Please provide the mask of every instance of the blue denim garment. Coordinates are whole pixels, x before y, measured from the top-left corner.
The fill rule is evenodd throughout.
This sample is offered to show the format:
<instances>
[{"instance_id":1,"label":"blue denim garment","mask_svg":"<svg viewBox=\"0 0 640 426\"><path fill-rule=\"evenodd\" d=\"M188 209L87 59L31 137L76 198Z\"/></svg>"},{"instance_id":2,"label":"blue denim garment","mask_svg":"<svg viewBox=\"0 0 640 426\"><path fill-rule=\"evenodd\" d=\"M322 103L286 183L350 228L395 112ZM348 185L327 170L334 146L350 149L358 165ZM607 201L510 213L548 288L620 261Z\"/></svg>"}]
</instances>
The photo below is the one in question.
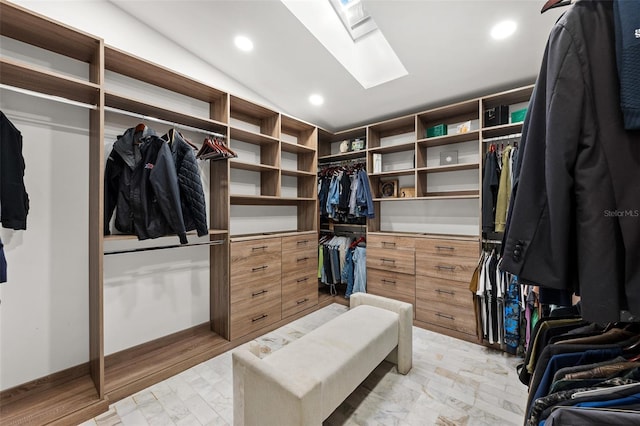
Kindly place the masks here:
<instances>
[{"instance_id":1,"label":"blue denim garment","mask_svg":"<svg viewBox=\"0 0 640 426\"><path fill-rule=\"evenodd\" d=\"M354 265L354 280L353 293L362 292L366 293L366 248L357 246L355 249L352 257Z\"/></svg>"},{"instance_id":2,"label":"blue denim garment","mask_svg":"<svg viewBox=\"0 0 640 426\"><path fill-rule=\"evenodd\" d=\"M347 287L345 295L346 298L349 298L353 291L354 283L354 268L353 257L354 249L350 248L347 251L345 258L345 264L343 268L341 277L343 282L347 284Z\"/></svg>"},{"instance_id":3,"label":"blue denim garment","mask_svg":"<svg viewBox=\"0 0 640 426\"><path fill-rule=\"evenodd\" d=\"M369 184L368 176L364 170L360 170L358 173L358 185L356 197L356 203L359 209L360 215L369 218L374 218L375 214L372 197Z\"/></svg>"},{"instance_id":4,"label":"blue denim garment","mask_svg":"<svg viewBox=\"0 0 640 426\"><path fill-rule=\"evenodd\" d=\"M335 217L335 209L339 202L340 191L339 190L340 187L339 182L340 180L338 176L334 176L330 183L329 192L327 197L326 206L326 210L329 217Z\"/></svg>"},{"instance_id":5,"label":"blue denim garment","mask_svg":"<svg viewBox=\"0 0 640 426\"><path fill-rule=\"evenodd\" d=\"M2 242L0 239L0 283L7 282L7 264L5 256L3 247L4 247Z\"/></svg>"}]
</instances>

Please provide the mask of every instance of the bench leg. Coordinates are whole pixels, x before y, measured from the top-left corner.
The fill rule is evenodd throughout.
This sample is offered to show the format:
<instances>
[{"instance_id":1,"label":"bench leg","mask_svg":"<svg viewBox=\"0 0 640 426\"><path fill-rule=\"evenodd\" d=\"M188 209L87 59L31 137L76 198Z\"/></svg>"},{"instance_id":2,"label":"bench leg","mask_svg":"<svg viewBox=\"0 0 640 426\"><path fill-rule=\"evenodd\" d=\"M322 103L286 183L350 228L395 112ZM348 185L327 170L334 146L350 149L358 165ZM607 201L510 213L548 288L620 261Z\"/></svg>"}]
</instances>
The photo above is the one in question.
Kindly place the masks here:
<instances>
[{"instance_id":1,"label":"bench leg","mask_svg":"<svg viewBox=\"0 0 640 426\"><path fill-rule=\"evenodd\" d=\"M353 293L350 298L350 307L353 308L359 305L368 305L389 310L398 314L399 328L397 348L392 351L386 359L397 365L397 369L400 374L407 374L410 370L412 366L412 338L413 316L413 308L411 304L380 296L363 293Z\"/></svg>"}]
</instances>

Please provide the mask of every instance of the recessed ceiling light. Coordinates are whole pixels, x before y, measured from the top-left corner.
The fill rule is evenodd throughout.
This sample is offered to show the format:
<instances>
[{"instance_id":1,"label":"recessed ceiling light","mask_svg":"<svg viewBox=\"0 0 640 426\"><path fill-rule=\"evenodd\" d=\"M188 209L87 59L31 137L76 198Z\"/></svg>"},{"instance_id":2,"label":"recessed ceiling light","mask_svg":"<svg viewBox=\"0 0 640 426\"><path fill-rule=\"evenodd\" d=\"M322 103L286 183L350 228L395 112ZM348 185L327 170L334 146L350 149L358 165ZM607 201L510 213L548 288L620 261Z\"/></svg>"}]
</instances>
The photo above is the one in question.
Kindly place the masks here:
<instances>
[{"instance_id":1,"label":"recessed ceiling light","mask_svg":"<svg viewBox=\"0 0 640 426\"><path fill-rule=\"evenodd\" d=\"M309 96L309 101L312 105L319 106L323 104L324 103L324 99L321 95L317 94L313 94Z\"/></svg>"},{"instance_id":2,"label":"recessed ceiling light","mask_svg":"<svg viewBox=\"0 0 640 426\"><path fill-rule=\"evenodd\" d=\"M491 33L492 38L497 40L501 40L513 35L516 30L517 26L515 22L510 20L506 20L501 22L497 24L492 28Z\"/></svg>"},{"instance_id":3,"label":"recessed ceiling light","mask_svg":"<svg viewBox=\"0 0 640 426\"><path fill-rule=\"evenodd\" d=\"M234 41L237 48L243 51L248 52L252 50L254 46L252 41L247 37L245 36L240 35L235 37Z\"/></svg>"}]
</instances>

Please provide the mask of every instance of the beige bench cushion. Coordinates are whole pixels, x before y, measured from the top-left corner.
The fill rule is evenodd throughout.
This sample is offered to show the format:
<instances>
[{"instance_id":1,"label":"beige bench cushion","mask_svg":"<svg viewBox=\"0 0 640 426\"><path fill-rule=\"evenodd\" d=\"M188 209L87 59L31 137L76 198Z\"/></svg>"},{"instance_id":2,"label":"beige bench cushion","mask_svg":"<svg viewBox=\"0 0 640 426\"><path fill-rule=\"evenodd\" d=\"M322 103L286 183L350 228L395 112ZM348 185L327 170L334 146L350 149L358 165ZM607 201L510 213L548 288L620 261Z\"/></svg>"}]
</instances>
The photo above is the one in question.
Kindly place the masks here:
<instances>
[{"instance_id":1,"label":"beige bench cushion","mask_svg":"<svg viewBox=\"0 0 640 426\"><path fill-rule=\"evenodd\" d=\"M323 418L328 417L346 398L398 344L398 313L368 305L360 305L337 317L281 349L262 359L263 362L288 375L294 380L297 375L314 378L322 383L322 400L321 407Z\"/></svg>"}]
</instances>

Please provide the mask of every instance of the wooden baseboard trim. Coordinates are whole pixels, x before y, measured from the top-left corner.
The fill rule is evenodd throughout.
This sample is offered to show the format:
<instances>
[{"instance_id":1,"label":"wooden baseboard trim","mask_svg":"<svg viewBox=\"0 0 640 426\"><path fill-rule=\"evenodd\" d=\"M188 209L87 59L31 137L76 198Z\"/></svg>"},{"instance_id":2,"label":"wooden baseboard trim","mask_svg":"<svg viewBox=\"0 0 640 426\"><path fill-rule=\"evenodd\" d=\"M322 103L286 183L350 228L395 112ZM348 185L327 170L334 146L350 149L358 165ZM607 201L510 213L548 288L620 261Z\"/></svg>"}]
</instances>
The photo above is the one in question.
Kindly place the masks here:
<instances>
[{"instance_id":1,"label":"wooden baseboard trim","mask_svg":"<svg viewBox=\"0 0 640 426\"><path fill-rule=\"evenodd\" d=\"M60 386L65 383L89 374L90 370L89 362L82 364L59 371L39 378L19 385L0 392L0 409L8 404L12 404L24 398L29 397L37 393Z\"/></svg>"}]
</instances>

